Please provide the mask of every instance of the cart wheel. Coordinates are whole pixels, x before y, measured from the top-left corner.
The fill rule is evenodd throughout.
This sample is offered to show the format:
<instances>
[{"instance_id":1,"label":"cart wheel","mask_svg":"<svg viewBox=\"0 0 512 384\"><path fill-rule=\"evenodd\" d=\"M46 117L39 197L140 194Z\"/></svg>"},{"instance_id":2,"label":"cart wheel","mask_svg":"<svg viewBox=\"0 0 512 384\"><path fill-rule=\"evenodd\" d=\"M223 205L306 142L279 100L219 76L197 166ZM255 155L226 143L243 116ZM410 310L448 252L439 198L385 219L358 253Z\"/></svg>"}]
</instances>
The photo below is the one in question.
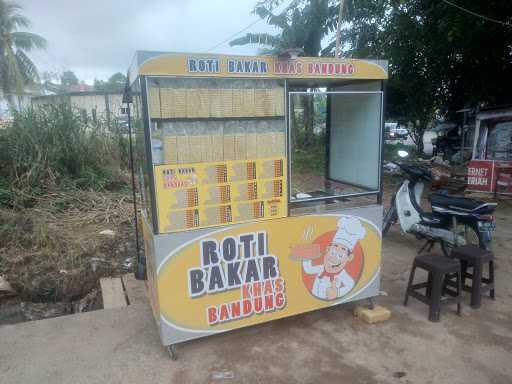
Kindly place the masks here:
<instances>
[{"instance_id":1,"label":"cart wheel","mask_svg":"<svg viewBox=\"0 0 512 384\"><path fill-rule=\"evenodd\" d=\"M171 360L176 361L178 357L176 350L176 345L174 344L167 346L167 349L170 356Z\"/></svg>"}]
</instances>

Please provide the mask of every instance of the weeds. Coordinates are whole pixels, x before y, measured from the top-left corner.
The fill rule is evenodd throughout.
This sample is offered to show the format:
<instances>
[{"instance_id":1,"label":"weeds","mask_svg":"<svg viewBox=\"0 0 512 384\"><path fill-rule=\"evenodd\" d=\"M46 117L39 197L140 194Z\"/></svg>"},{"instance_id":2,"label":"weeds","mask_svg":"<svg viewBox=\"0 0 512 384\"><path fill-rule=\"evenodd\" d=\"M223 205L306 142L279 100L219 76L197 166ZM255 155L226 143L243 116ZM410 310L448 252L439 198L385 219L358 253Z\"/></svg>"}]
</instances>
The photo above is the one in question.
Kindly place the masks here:
<instances>
[{"instance_id":1,"label":"weeds","mask_svg":"<svg viewBox=\"0 0 512 384\"><path fill-rule=\"evenodd\" d=\"M0 204L17 207L32 206L34 197L49 190L66 187L85 189L102 190L108 188L111 183L118 178L126 150L120 143L124 138L109 131L105 121L100 120L95 123L90 120L85 122L79 113L66 104L33 107L14 113L13 124L0 132L0 161L2 165L0 172Z\"/></svg>"},{"instance_id":2,"label":"weeds","mask_svg":"<svg viewBox=\"0 0 512 384\"><path fill-rule=\"evenodd\" d=\"M85 296L98 286L98 277L120 273L123 263L135 254L132 235L133 215L126 174L127 138L104 120L85 119L68 104L29 108L20 112L14 112L14 122L0 133L0 272L11 284L22 300L41 302L69 302ZM106 236L99 233L105 229L114 230L114 236ZM100 266L92 266L100 259Z\"/></svg>"}]
</instances>

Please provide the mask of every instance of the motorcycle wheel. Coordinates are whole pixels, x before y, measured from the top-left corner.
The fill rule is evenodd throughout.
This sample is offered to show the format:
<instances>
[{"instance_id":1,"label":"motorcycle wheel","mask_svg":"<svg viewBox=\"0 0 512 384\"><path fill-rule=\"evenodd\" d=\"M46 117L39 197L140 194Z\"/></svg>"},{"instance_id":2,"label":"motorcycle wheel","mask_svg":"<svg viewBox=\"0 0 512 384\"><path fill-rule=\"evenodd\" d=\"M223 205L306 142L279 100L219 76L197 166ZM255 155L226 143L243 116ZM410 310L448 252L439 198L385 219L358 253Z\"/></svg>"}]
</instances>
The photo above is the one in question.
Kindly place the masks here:
<instances>
[{"instance_id":1,"label":"motorcycle wheel","mask_svg":"<svg viewBox=\"0 0 512 384\"><path fill-rule=\"evenodd\" d=\"M476 227L476 226L468 224L458 224L456 228L456 235L463 237L466 241L466 245L473 245L485 249L485 245ZM441 248L445 256L449 257L454 246L451 242L441 240Z\"/></svg>"},{"instance_id":2,"label":"motorcycle wheel","mask_svg":"<svg viewBox=\"0 0 512 384\"><path fill-rule=\"evenodd\" d=\"M386 234L389 230L392 224L393 224L397 221L398 217L396 209L395 201L395 197L394 196L392 200L390 206L386 212L383 219L382 236L386 235Z\"/></svg>"}]
</instances>

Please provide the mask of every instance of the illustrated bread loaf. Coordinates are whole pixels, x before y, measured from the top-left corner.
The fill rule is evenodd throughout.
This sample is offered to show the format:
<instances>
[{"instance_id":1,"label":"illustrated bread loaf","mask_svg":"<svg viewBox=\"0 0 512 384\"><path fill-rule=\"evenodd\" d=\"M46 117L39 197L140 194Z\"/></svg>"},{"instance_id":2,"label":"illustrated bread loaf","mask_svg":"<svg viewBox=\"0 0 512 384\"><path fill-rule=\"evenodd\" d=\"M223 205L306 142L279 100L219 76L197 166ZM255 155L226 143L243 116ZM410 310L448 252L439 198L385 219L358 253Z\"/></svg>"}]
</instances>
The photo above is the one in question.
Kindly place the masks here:
<instances>
[{"instance_id":1,"label":"illustrated bread loaf","mask_svg":"<svg viewBox=\"0 0 512 384\"><path fill-rule=\"evenodd\" d=\"M176 209L185 208L190 208L198 206L199 203L198 192L197 188L188 188L190 189L177 190L174 192L176 201L172 208Z\"/></svg>"},{"instance_id":2,"label":"illustrated bread loaf","mask_svg":"<svg viewBox=\"0 0 512 384\"><path fill-rule=\"evenodd\" d=\"M204 216L201 225L209 225L224 224L232 222L232 213L230 204L225 206L211 207L204 209Z\"/></svg>"},{"instance_id":3,"label":"illustrated bread loaf","mask_svg":"<svg viewBox=\"0 0 512 384\"><path fill-rule=\"evenodd\" d=\"M257 184L256 182L252 182L252 183L243 184L239 184L237 187L237 195L235 199L237 201L257 200L258 196Z\"/></svg>"},{"instance_id":4,"label":"illustrated bread loaf","mask_svg":"<svg viewBox=\"0 0 512 384\"><path fill-rule=\"evenodd\" d=\"M191 229L199 226L199 211L196 209L190 209L192 210L177 211L173 211L169 213L169 224L166 229L167 230L175 231L176 230Z\"/></svg>"},{"instance_id":5,"label":"illustrated bread loaf","mask_svg":"<svg viewBox=\"0 0 512 384\"><path fill-rule=\"evenodd\" d=\"M256 171L256 163L252 161L236 163L233 166L233 174L231 177L231 181L239 181L254 180L257 178Z\"/></svg>"},{"instance_id":6,"label":"illustrated bread loaf","mask_svg":"<svg viewBox=\"0 0 512 384\"><path fill-rule=\"evenodd\" d=\"M238 215L236 219L238 221L243 221L262 218L264 217L264 206L263 202L250 202L252 203L238 204Z\"/></svg>"},{"instance_id":7,"label":"illustrated bread loaf","mask_svg":"<svg viewBox=\"0 0 512 384\"><path fill-rule=\"evenodd\" d=\"M221 186L212 186L208 188L209 199L207 199L206 204L211 205L218 204L222 204L229 203L231 200L230 185L223 185Z\"/></svg>"}]
</instances>

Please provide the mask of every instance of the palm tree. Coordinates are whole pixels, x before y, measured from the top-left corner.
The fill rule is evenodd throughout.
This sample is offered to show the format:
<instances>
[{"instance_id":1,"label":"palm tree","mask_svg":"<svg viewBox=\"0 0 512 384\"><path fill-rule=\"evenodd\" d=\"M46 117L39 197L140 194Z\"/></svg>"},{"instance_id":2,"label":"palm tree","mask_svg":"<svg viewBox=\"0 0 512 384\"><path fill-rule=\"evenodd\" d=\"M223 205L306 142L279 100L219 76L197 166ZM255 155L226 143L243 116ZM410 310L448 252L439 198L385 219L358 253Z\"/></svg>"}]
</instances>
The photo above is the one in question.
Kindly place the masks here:
<instances>
[{"instance_id":1,"label":"palm tree","mask_svg":"<svg viewBox=\"0 0 512 384\"><path fill-rule=\"evenodd\" d=\"M280 14L274 14L271 10L281 3L281 0L260 0L253 11L262 19L266 19L267 23L279 29L279 33L273 35L266 33L249 33L230 42L230 46L256 44L264 47L259 51L263 54L278 54L287 49L301 48L306 56L314 57L324 54L321 45L322 39L329 33L334 31L337 25L337 8L332 0L294 0ZM313 97L304 97L300 99L303 105L304 115L304 144L307 148L311 141L313 136ZM292 130L292 140L294 147L297 142L297 132Z\"/></svg>"},{"instance_id":2,"label":"palm tree","mask_svg":"<svg viewBox=\"0 0 512 384\"><path fill-rule=\"evenodd\" d=\"M268 24L280 29L280 32L274 35L266 33L249 33L230 42L230 46L239 45L256 44L264 47L261 51L262 53L273 54L280 53L280 51L291 48L301 48L306 56L318 56L321 52L321 41L329 32L333 32L336 27L333 16L336 12L336 8L329 4L329 0L295 0L279 14L274 14L271 9L280 3L280 1L264 0L258 3L254 9L254 13L258 15L261 19L266 19Z\"/></svg>"},{"instance_id":3,"label":"palm tree","mask_svg":"<svg viewBox=\"0 0 512 384\"><path fill-rule=\"evenodd\" d=\"M37 69L35 65L28 56L26 52L36 48L41 49L46 47L46 40L40 36L36 34L19 30L29 27L31 23L27 18L20 13L22 7L13 1L0 0L0 87L9 103L13 105L13 94L21 96L26 85L33 83L39 80Z\"/></svg>"}]
</instances>

